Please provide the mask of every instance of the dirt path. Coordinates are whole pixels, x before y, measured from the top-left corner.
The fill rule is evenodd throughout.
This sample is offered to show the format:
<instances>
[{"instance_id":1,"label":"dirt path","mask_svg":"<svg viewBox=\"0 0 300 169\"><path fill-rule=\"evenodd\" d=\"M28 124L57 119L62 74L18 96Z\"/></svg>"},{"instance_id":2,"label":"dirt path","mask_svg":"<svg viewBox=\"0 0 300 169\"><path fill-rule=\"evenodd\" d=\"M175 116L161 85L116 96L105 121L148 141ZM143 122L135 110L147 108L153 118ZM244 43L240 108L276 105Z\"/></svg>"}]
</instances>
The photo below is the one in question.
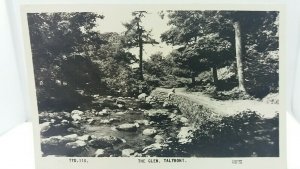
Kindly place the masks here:
<instances>
[{"instance_id":1,"label":"dirt path","mask_svg":"<svg viewBox=\"0 0 300 169\"><path fill-rule=\"evenodd\" d=\"M187 92L185 88L176 88L175 91L175 95L183 96L207 108L208 108L217 113L225 116L229 115L233 115L246 110L256 111L257 113L265 118L271 118L275 116L280 110L280 108L278 104L269 104L261 101L251 100L217 100L211 97L200 92ZM169 93L172 89L158 88L155 90L159 90L163 92Z\"/></svg>"}]
</instances>

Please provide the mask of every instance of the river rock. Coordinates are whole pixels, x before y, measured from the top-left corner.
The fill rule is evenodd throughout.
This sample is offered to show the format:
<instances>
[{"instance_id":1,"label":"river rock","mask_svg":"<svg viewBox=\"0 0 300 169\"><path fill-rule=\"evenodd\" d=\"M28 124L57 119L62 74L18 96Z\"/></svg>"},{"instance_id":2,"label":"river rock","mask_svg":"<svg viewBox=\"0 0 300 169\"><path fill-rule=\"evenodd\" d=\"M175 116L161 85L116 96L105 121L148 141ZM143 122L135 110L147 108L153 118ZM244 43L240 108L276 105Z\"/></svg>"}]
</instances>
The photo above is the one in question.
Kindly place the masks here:
<instances>
[{"instance_id":1,"label":"river rock","mask_svg":"<svg viewBox=\"0 0 300 169\"><path fill-rule=\"evenodd\" d=\"M75 114L81 115L85 114L81 111L77 110L73 110L71 113L71 116Z\"/></svg>"},{"instance_id":2,"label":"river rock","mask_svg":"<svg viewBox=\"0 0 300 169\"><path fill-rule=\"evenodd\" d=\"M123 104L117 104L117 107L121 109L125 107Z\"/></svg>"},{"instance_id":3,"label":"river rock","mask_svg":"<svg viewBox=\"0 0 300 169\"><path fill-rule=\"evenodd\" d=\"M152 108L152 105L149 103L142 101L140 102L138 102L138 106L140 109L144 109L148 110Z\"/></svg>"},{"instance_id":4,"label":"river rock","mask_svg":"<svg viewBox=\"0 0 300 169\"><path fill-rule=\"evenodd\" d=\"M54 119L50 119L50 121L52 124L56 122L56 120Z\"/></svg>"},{"instance_id":5,"label":"river rock","mask_svg":"<svg viewBox=\"0 0 300 169\"><path fill-rule=\"evenodd\" d=\"M117 118L111 118L109 119L110 123L119 122L121 121Z\"/></svg>"},{"instance_id":6,"label":"river rock","mask_svg":"<svg viewBox=\"0 0 300 169\"><path fill-rule=\"evenodd\" d=\"M95 153L95 157L104 157L105 155L105 150L103 149L97 149Z\"/></svg>"},{"instance_id":7,"label":"river rock","mask_svg":"<svg viewBox=\"0 0 300 169\"><path fill-rule=\"evenodd\" d=\"M105 116L109 115L109 110L107 109L103 109L103 110L97 113L97 115L101 116Z\"/></svg>"},{"instance_id":8,"label":"river rock","mask_svg":"<svg viewBox=\"0 0 300 169\"><path fill-rule=\"evenodd\" d=\"M194 130L195 132L195 128L191 127L181 127L179 132L177 136L178 140L179 138L178 142L182 144L188 143L192 141L193 135Z\"/></svg>"},{"instance_id":9,"label":"river rock","mask_svg":"<svg viewBox=\"0 0 300 169\"><path fill-rule=\"evenodd\" d=\"M155 100L153 96L149 96L147 97L146 97L145 101L148 103L154 102Z\"/></svg>"},{"instance_id":10,"label":"river rock","mask_svg":"<svg viewBox=\"0 0 300 169\"><path fill-rule=\"evenodd\" d=\"M154 138L156 143L163 143L164 141L164 137L161 135L156 135Z\"/></svg>"},{"instance_id":11,"label":"river rock","mask_svg":"<svg viewBox=\"0 0 300 169\"><path fill-rule=\"evenodd\" d=\"M122 150L122 156L125 157L129 157L134 154L135 151L132 149L126 149Z\"/></svg>"},{"instance_id":12,"label":"river rock","mask_svg":"<svg viewBox=\"0 0 300 169\"><path fill-rule=\"evenodd\" d=\"M143 94L138 95L138 99L141 100L146 100L147 94L145 93L141 93Z\"/></svg>"},{"instance_id":13,"label":"river rock","mask_svg":"<svg viewBox=\"0 0 300 169\"><path fill-rule=\"evenodd\" d=\"M117 108L115 101L117 101L115 99L111 98L105 98L102 103L103 108L104 107L107 107L111 109L113 109Z\"/></svg>"},{"instance_id":14,"label":"river rock","mask_svg":"<svg viewBox=\"0 0 300 169\"><path fill-rule=\"evenodd\" d=\"M184 124L188 124L189 122L189 120L185 117L181 117L180 120L180 122Z\"/></svg>"},{"instance_id":15,"label":"river rock","mask_svg":"<svg viewBox=\"0 0 300 169\"><path fill-rule=\"evenodd\" d=\"M95 148L100 148L113 147L111 146L116 145L122 143L123 143L122 139L116 137L110 136L100 136L102 137L97 137L91 138L93 139L89 141L89 145Z\"/></svg>"},{"instance_id":16,"label":"river rock","mask_svg":"<svg viewBox=\"0 0 300 169\"><path fill-rule=\"evenodd\" d=\"M64 125L68 125L69 123L69 121L64 119L64 120L61 121L61 124Z\"/></svg>"},{"instance_id":17,"label":"river rock","mask_svg":"<svg viewBox=\"0 0 300 169\"><path fill-rule=\"evenodd\" d=\"M135 152L133 155L133 157L142 157L143 155L141 153Z\"/></svg>"},{"instance_id":18,"label":"river rock","mask_svg":"<svg viewBox=\"0 0 300 169\"><path fill-rule=\"evenodd\" d=\"M91 118L87 120L88 124L92 125L96 122L95 119Z\"/></svg>"},{"instance_id":19,"label":"river rock","mask_svg":"<svg viewBox=\"0 0 300 169\"><path fill-rule=\"evenodd\" d=\"M117 104L120 104L125 105L126 104L125 100L121 97L118 97L116 101Z\"/></svg>"},{"instance_id":20,"label":"river rock","mask_svg":"<svg viewBox=\"0 0 300 169\"><path fill-rule=\"evenodd\" d=\"M144 131L143 129L143 134L149 136L151 136L157 134L157 130L153 129L145 129Z\"/></svg>"},{"instance_id":21,"label":"river rock","mask_svg":"<svg viewBox=\"0 0 300 169\"><path fill-rule=\"evenodd\" d=\"M104 124L110 124L111 123L109 119L103 119L99 121L101 122L99 123Z\"/></svg>"},{"instance_id":22,"label":"river rock","mask_svg":"<svg viewBox=\"0 0 300 169\"><path fill-rule=\"evenodd\" d=\"M87 141L91 140L93 138L89 135L82 135L84 136L80 136L79 135L78 140Z\"/></svg>"},{"instance_id":23,"label":"river rock","mask_svg":"<svg viewBox=\"0 0 300 169\"><path fill-rule=\"evenodd\" d=\"M170 103L165 101L163 104L163 108L172 108L174 106Z\"/></svg>"},{"instance_id":24,"label":"river rock","mask_svg":"<svg viewBox=\"0 0 300 169\"><path fill-rule=\"evenodd\" d=\"M117 130L124 131L136 131L139 126L137 123L124 123L126 124L122 124L116 127Z\"/></svg>"},{"instance_id":25,"label":"river rock","mask_svg":"<svg viewBox=\"0 0 300 169\"><path fill-rule=\"evenodd\" d=\"M77 122L83 119L82 118L79 114L75 114L70 117L74 120L73 121Z\"/></svg>"},{"instance_id":26,"label":"river rock","mask_svg":"<svg viewBox=\"0 0 300 169\"><path fill-rule=\"evenodd\" d=\"M67 132L71 133L75 133L79 132L79 129L72 127L71 127L67 129Z\"/></svg>"},{"instance_id":27,"label":"river rock","mask_svg":"<svg viewBox=\"0 0 300 169\"><path fill-rule=\"evenodd\" d=\"M109 119L104 119L99 122L102 124L110 124L115 122L119 122L120 120L116 118L111 118Z\"/></svg>"},{"instance_id":28,"label":"river rock","mask_svg":"<svg viewBox=\"0 0 300 169\"><path fill-rule=\"evenodd\" d=\"M122 115L126 114L126 112L117 112L116 115Z\"/></svg>"},{"instance_id":29,"label":"river rock","mask_svg":"<svg viewBox=\"0 0 300 169\"><path fill-rule=\"evenodd\" d=\"M58 146L60 144L62 144L63 138L62 136L51 136L53 137L46 138L41 140L41 144L43 145Z\"/></svg>"},{"instance_id":30,"label":"river rock","mask_svg":"<svg viewBox=\"0 0 300 169\"><path fill-rule=\"evenodd\" d=\"M79 151L83 150L86 146L87 145L84 141L78 140L74 142L70 142L66 144L66 148L71 150L74 151Z\"/></svg>"},{"instance_id":31,"label":"river rock","mask_svg":"<svg viewBox=\"0 0 300 169\"><path fill-rule=\"evenodd\" d=\"M96 148L102 148L113 147L113 145L106 140L105 139L101 139L97 138L98 139L93 139L88 142L91 147Z\"/></svg>"},{"instance_id":32,"label":"river rock","mask_svg":"<svg viewBox=\"0 0 300 169\"><path fill-rule=\"evenodd\" d=\"M146 147L142 150L144 153L145 154L156 152L161 151L161 149L165 146L163 144L159 143L156 143L152 144Z\"/></svg>"},{"instance_id":33,"label":"river rock","mask_svg":"<svg viewBox=\"0 0 300 169\"><path fill-rule=\"evenodd\" d=\"M71 117L71 113L67 112L62 112L61 115L63 118L70 118Z\"/></svg>"},{"instance_id":34,"label":"river rock","mask_svg":"<svg viewBox=\"0 0 300 169\"><path fill-rule=\"evenodd\" d=\"M113 131L118 131L116 128L116 126L112 126L111 129Z\"/></svg>"},{"instance_id":35,"label":"river rock","mask_svg":"<svg viewBox=\"0 0 300 169\"><path fill-rule=\"evenodd\" d=\"M169 117L168 118L172 120L170 121L174 121L177 120L177 115L173 113L169 114Z\"/></svg>"},{"instance_id":36,"label":"river rock","mask_svg":"<svg viewBox=\"0 0 300 169\"><path fill-rule=\"evenodd\" d=\"M74 141L78 139L78 135L76 134L69 134L71 135L67 135L62 138L67 142L69 142Z\"/></svg>"},{"instance_id":37,"label":"river rock","mask_svg":"<svg viewBox=\"0 0 300 169\"><path fill-rule=\"evenodd\" d=\"M167 118L169 113L167 109L150 109L152 110L147 110L143 113L151 119L149 120L156 121L160 121Z\"/></svg>"},{"instance_id":38,"label":"river rock","mask_svg":"<svg viewBox=\"0 0 300 169\"><path fill-rule=\"evenodd\" d=\"M134 122L139 124L140 125L144 125L148 126L149 124L149 120L135 120Z\"/></svg>"},{"instance_id":39,"label":"river rock","mask_svg":"<svg viewBox=\"0 0 300 169\"><path fill-rule=\"evenodd\" d=\"M40 127L41 134L42 133L44 133L48 131L51 127L51 123L49 122L45 122L39 125Z\"/></svg>"}]
</instances>

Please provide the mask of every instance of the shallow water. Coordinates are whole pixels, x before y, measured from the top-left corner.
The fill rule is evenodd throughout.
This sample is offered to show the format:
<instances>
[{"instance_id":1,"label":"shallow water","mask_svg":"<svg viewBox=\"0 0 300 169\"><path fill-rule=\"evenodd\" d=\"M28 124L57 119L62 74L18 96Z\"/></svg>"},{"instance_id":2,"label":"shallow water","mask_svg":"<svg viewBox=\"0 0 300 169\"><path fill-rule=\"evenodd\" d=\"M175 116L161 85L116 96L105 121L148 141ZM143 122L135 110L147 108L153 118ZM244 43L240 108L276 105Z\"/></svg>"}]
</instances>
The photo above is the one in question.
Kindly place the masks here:
<instances>
[{"instance_id":1,"label":"shallow water","mask_svg":"<svg viewBox=\"0 0 300 169\"><path fill-rule=\"evenodd\" d=\"M130 148L137 151L142 149L151 144L155 142L154 136L148 136L142 134L143 130L149 128L157 130L157 135L161 135L165 138L172 137L176 137L178 133L180 126L174 124L168 119L161 119L161 121L153 122L148 117L144 115L144 110L128 110L135 107L137 101L132 99L126 99L126 110L113 110L109 116L103 117L95 117L96 121L113 118L120 120L109 124L104 124L84 125L85 133L86 134L98 136L112 136L123 139L127 142L121 145L114 147L115 149ZM151 122L148 125L140 124L136 131L120 131L115 129L115 127L121 124L128 123L135 123L135 120L148 120ZM123 115L118 115L117 112L121 112L119 111L127 113L121 114ZM156 106L154 109L162 108L162 106ZM127 104L129 102L131 103Z\"/></svg>"}]
</instances>

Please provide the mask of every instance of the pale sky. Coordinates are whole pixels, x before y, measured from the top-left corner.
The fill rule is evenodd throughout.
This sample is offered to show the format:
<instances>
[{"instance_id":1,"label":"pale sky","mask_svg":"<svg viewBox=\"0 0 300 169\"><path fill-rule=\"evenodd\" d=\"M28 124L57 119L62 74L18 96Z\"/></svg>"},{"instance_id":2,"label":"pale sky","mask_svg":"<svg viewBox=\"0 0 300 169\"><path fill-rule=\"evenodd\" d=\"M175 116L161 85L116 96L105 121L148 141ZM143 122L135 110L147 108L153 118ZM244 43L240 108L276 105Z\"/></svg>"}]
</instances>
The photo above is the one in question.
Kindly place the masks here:
<instances>
[{"instance_id":1,"label":"pale sky","mask_svg":"<svg viewBox=\"0 0 300 169\"><path fill-rule=\"evenodd\" d=\"M143 55L145 61L151 55L158 52L162 52L164 56L170 53L171 50L173 50L171 46L166 45L165 43L161 42L160 37L161 33L162 33L169 29L169 27L167 24L167 16L163 19L159 16L158 11L148 11L148 15L147 13L144 19L143 17L142 23L146 30L152 30L152 36L156 41L160 43L153 46L150 44L145 45ZM125 31L125 27L121 24L129 21L133 18L131 14L132 10L130 10L122 8L123 9L118 9L118 11L114 10L103 10L100 14L104 15L104 19L98 20L97 21L97 27L100 31L101 33L110 32L115 32L120 33ZM129 50L138 57L138 48L136 48Z\"/></svg>"}]
</instances>

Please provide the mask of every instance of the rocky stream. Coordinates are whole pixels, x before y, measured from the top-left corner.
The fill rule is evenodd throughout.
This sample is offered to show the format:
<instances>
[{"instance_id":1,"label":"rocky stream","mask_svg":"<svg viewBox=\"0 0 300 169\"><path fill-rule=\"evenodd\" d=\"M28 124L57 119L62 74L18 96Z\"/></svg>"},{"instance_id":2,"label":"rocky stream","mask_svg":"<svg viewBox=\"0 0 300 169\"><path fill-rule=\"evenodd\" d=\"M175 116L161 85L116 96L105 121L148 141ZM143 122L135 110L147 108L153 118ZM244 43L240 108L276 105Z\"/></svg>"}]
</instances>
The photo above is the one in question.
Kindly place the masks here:
<instances>
[{"instance_id":1,"label":"rocky stream","mask_svg":"<svg viewBox=\"0 0 300 169\"><path fill-rule=\"evenodd\" d=\"M93 102L92 109L86 110L82 110L79 108L70 112L40 112L41 142L43 156L83 156L87 157L94 156L100 157L135 156L139 157L144 156L160 156L161 150L163 149L167 150L169 145L175 139L180 143L184 144L190 141L192 126L189 125L189 121L176 107L171 105L166 101L159 101L152 96L140 95L138 99L130 97L95 96L95 101Z\"/></svg>"}]
</instances>

